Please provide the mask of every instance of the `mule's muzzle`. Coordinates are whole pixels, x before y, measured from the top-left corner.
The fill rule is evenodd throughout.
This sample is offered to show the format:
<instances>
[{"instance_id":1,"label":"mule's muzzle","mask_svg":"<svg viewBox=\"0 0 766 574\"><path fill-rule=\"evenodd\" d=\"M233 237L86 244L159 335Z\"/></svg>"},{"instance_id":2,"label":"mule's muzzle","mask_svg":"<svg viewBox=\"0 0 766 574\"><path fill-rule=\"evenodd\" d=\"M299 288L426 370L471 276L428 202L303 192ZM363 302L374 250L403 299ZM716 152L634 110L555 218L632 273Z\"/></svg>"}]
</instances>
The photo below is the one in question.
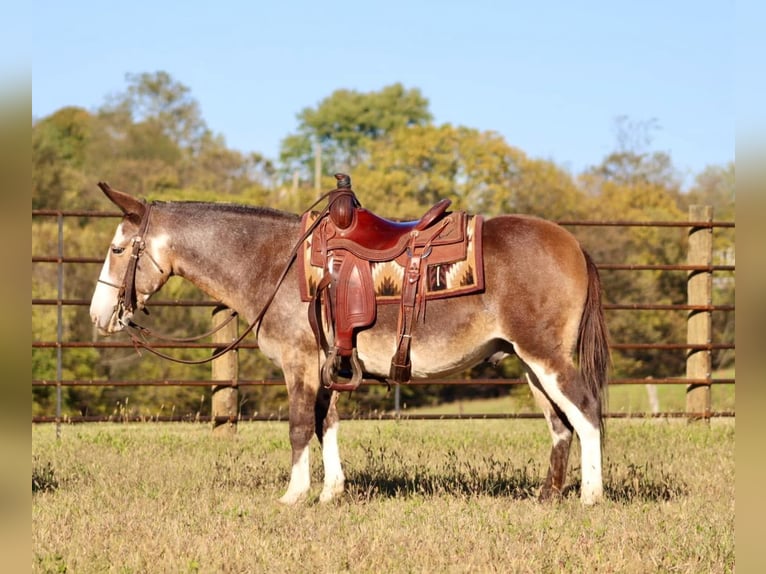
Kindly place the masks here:
<instances>
[{"instance_id":1,"label":"mule's muzzle","mask_svg":"<svg viewBox=\"0 0 766 574\"><path fill-rule=\"evenodd\" d=\"M102 326L97 316L92 317L93 321L96 325L100 335L107 336L114 334L121 331L126 327L130 325L133 314L132 312L127 310L120 302L115 307L105 327Z\"/></svg>"}]
</instances>

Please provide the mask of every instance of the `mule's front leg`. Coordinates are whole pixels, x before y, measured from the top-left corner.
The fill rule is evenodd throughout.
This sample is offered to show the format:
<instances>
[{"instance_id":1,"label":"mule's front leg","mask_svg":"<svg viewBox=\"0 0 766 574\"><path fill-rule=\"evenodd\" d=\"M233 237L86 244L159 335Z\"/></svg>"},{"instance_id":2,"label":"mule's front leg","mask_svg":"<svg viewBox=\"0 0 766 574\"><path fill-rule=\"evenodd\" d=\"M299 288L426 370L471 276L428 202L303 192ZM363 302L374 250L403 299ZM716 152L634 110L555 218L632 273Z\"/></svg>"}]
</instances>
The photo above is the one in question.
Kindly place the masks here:
<instances>
[{"instance_id":1,"label":"mule's front leg","mask_svg":"<svg viewBox=\"0 0 766 574\"><path fill-rule=\"evenodd\" d=\"M314 427L312 403L307 401L304 392L298 396L294 393L290 393L289 422L289 431L292 453L292 463L290 479L287 491L278 501L285 504L294 504L304 499L310 488L310 441L314 433Z\"/></svg>"},{"instance_id":2,"label":"mule's front leg","mask_svg":"<svg viewBox=\"0 0 766 574\"><path fill-rule=\"evenodd\" d=\"M344 491L345 479L340 458L337 437L339 422L339 417L337 409L338 392L322 389L319 394L316 406L315 415L316 433L322 445L322 450L324 470L324 485L320 497L320 502L328 502Z\"/></svg>"}]
</instances>

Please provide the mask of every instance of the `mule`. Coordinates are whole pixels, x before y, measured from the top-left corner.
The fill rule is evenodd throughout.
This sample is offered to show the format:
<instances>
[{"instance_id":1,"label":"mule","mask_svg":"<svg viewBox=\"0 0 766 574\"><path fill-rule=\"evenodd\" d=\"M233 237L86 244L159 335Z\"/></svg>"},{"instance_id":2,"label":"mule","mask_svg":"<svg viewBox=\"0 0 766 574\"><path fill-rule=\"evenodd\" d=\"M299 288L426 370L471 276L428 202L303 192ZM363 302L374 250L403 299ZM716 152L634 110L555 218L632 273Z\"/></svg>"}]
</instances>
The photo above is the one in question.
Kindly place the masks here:
<instances>
[{"instance_id":1,"label":"mule","mask_svg":"<svg viewBox=\"0 0 766 574\"><path fill-rule=\"evenodd\" d=\"M513 353L523 362L529 387L546 420L552 440L548 472L540 492L541 500L561 496L574 432L581 444L581 502L587 506L602 500L602 445L609 351L597 268L572 234L552 222L530 216L504 215L485 219L483 229L485 288L479 293L429 302L426 320L416 325L411 346L412 378L437 378L462 371L486 360L497 361ZM307 318L307 303L301 300L295 264L283 274L300 234L300 216L268 208L204 202L147 202L102 184L102 190L124 215L114 234L92 298L90 316L102 335L119 332L173 274L184 278L247 320L258 322L257 341L260 350L283 370L289 401L289 435L292 452L290 481L280 501L291 505L307 497L310 487L309 444L315 433L321 443L324 473L320 502L331 501L343 492L345 479L338 448L339 416L335 405L339 394L320 384L321 356ZM358 358L366 374L386 378L396 344L397 316L396 305L380 306L374 325L357 336ZM127 279L135 304L126 306L118 303ZM126 276L133 260L133 278Z\"/></svg>"}]
</instances>

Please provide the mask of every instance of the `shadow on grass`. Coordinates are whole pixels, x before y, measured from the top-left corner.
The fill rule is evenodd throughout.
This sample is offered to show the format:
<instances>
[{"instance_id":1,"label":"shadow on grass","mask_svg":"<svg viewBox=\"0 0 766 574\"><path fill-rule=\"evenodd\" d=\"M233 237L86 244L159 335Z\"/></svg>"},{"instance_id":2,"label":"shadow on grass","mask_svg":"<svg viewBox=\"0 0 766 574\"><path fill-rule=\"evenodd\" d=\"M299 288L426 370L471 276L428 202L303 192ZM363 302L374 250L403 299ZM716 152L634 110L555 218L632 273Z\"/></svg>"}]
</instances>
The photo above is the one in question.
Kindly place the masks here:
<instances>
[{"instance_id":1,"label":"shadow on grass","mask_svg":"<svg viewBox=\"0 0 766 574\"><path fill-rule=\"evenodd\" d=\"M655 469L652 464L619 466L612 463L604 468L604 495L607 500L624 503L635 502L647 502L670 501L680 498L688 494L688 486L683 480L672 476L661 468ZM572 477L564 490L564 496L574 496L579 495L581 484L579 473L579 468L575 468L576 476Z\"/></svg>"},{"instance_id":2,"label":"shadow on grass","mask_svg":"<svg viewBox=\"0 0 766 574\"><path fill-rule=\"evenodd\" d=\"M477 496L481 495L519 499L535 498L541 483L536 477L528 476L526 468L515 469L513 474L500 477L476 475L436 473L432 470L425 468L413 468L401 473L392 472L382 475L366 469L352 473L346 484L347 493L356 501L368 501L381 498L397 498L413 496L430 496L441 495L464 496Z\"/></svg>"},{"instance_id":3,"label":"shadow on grass","mask_svg":"<svg viewBox=\"0 0 766 574\"><path fill-rule=\"evenodd\" d=\"M414 464L412 452L405 457L395 452L389 452L384 448L376 448L365 446L366 459L362 465L349 468L346 486L347 493L356 501L365 501L383 498L444 495L459 496L485 495L518 499L534 498L542 483L539 478L540 472L531 462L521 468L515 468L507 461L490 456L479 459L466 456L453 450L448 450L445 457L433 462L433 453L427 452L417 453Z\"/></svg>"},{"instance_id":4,"label":"shadow on grass","mask_svg":"<svg viewBox=\"0 0 766 574\"><path fill-rule=\"evenodd\" d=\"M630 463L626 466L619 466L615 464L610 464L605 468L604 477L605 475L604 488L607 499L619 502L646 501L668 501L678 499L688 494L688 486L682 479L673 476L661 467L655 469L654 465L648 463L642 466Z\"/></svg>"},{"instance_id":5,"label":"shadow on grass","mask_svg":"<svg viewBox=\"0 0 766 574\"><path fill-rule=\"evenodd\" d=\"M367 448L366 466L348 473L347 494L355 501L362 502L385 498L446 495L463 497L478 496L505 497L519 500L536 499L542 486L546 470L529 461L526 466L515 467L509 462L489 456L481 459L463 460L453 451L448 451L446 461L434 464L417 463L413 464L404 463L396 453L388 455L384 449L375 452ZM624 503L639 501L653 502L674 500L685 495L689 489L684 482L649 464L642 466L629 464L625 466L610 464L604 470L604 492L607 500ZM566 498L580 496L580 468L572 468L562 496Z\"/></svg>"}]
</instances>

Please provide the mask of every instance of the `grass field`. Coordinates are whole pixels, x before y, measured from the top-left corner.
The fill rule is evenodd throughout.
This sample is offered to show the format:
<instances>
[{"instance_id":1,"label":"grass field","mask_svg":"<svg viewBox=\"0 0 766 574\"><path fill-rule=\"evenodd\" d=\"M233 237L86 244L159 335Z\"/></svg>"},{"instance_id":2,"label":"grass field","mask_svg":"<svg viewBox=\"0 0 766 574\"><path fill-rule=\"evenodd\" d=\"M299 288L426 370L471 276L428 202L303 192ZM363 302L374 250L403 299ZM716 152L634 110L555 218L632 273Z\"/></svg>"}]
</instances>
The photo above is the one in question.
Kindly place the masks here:
<instances>
[{"instance_id":1,"label":"grass field","mask_svg":"<svg viewBox=\"0 0 766 574\"><path fill-rule=\"evenodd\" d=\"M734 419L714 419L709 424L670 420L609 420L605 459L605 503L588 509L579 504L579 445L574 445L568 479L572 487L560 502L541 504L534 499L548 466L549 436L542 420L394 421L345 421L341 427L341 451L347 477L347 492L336 502L324 506L317 501L321 485L321 453L315 440L312 449L313 490L307 503L287 508L275 502L285 489L289 474L289 442L286 422L242 423L235 439L214 438L205 424L96 424L63 426L61 441L56 441L54 425L32 427L32 572L606 572L728 572L734 570Z\"/></svg>"},{"instance_id":2,"label":"grass field","mask_svg":"<svg viewBox=\"0 0 766 574\"><path fill-rule=\"evenodd\" d=\"M511 395L495 399L476 399L453 402L431 407L420 407L416 409L407 409L405 413L438 414L485 414L508 413L540 413L534 402L531 393L526 386L516 387ZM651 413L651 405L647 385L641 384L609 386L608 411L614 413ZM684 412L686 401L686 386L682 384L666 385L654 385L660 412ZM711 409L716 412L735 411L735 385L722 385L711 387ZM734 370L714 374L715 378L734 378Z\"/></svg>"}]
</instances>

